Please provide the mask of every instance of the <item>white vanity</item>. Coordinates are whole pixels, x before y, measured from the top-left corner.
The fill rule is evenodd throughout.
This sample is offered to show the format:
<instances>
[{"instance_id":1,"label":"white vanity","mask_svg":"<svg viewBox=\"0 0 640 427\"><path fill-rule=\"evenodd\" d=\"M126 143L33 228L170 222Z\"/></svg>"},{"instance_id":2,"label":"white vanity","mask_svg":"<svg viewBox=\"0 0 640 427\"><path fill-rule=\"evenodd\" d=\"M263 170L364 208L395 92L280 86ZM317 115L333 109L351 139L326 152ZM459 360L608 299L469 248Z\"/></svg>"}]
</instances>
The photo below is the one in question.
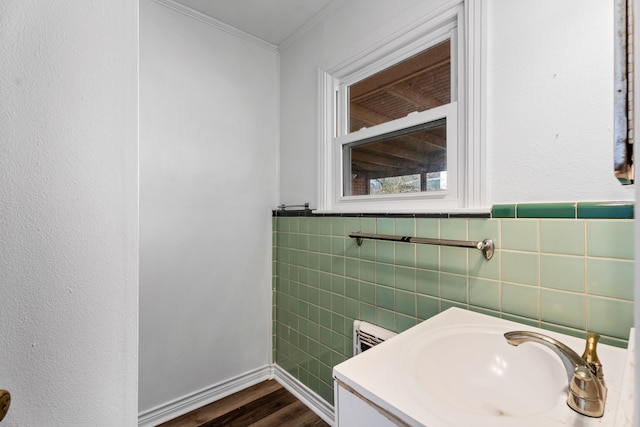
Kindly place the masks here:
<instances>
[{"instance_id":1,"label":"white vanity","mask_svg":"<svg viewBox=\"0 0 640 427\"><path fill-rule=\"evenodd\" d=\"M567 404L567 370L558 355L548 348L535 342L526 342L516 346L508 345L503 333L515 330L537 332L561 342L580 355L585 348L585 340L457 308L451 308L388 340L336 366L333 371L335 388L336 426L340 427L409 425L434 427L445 426L516 426L520 427L561 426L626 426L626 418L621 415L631 394L625 391L633 380L631 351L602 344L597 345L597 353L602 363L607 392L604 414L601 418L588 417L571 410Z\"/></svg>"}]
</instances>

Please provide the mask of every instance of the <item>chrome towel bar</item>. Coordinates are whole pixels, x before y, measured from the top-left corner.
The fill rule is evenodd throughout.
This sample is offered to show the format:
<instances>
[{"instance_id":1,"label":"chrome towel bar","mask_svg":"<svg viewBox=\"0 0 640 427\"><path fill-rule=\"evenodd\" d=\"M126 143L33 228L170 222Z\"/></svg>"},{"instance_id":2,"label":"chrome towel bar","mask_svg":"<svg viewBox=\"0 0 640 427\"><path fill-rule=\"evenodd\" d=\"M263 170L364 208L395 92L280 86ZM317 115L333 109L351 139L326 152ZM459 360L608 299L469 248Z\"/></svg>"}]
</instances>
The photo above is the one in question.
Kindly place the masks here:
<instances>
[{"instance_id":1,"label":"chrome towel bar","mask_svg":"<svg viewBox=\"0 0 640 427\"><path fill-rule=\"evenodd\" d=\"M481 251L486 259L490 260L494 253L494 244L492 240L488 239L481 241L467 241L427 238L402 236L373 234L357 232L350 232L349 237L355 238L359 247L362 243L363 239L367 239L391 241L435 245L456 247L471 248L477 249Z\"/></svg>"}]
</instances>

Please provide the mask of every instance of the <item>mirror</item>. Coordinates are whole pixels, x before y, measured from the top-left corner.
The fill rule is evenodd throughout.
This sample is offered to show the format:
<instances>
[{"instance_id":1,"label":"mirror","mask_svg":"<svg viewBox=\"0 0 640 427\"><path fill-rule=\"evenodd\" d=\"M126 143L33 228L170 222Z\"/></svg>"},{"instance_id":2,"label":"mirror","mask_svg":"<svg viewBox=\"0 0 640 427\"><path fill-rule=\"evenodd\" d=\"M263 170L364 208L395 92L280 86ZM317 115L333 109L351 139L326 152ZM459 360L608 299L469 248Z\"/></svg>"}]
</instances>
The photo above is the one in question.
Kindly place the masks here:
<instances>
[{"instance_id":1,"label":"mirror","mask_svg":"<svg viewBox=\"0 0 640 427\"><path fill-rule=\"evenodd\" d=\"M615 0L615 43L614 56L615 66L614 91L614 174L622 185L634 184L633 125L634 92L633 63L634 37L633 0Z\"/></svg>"}]
</instances>

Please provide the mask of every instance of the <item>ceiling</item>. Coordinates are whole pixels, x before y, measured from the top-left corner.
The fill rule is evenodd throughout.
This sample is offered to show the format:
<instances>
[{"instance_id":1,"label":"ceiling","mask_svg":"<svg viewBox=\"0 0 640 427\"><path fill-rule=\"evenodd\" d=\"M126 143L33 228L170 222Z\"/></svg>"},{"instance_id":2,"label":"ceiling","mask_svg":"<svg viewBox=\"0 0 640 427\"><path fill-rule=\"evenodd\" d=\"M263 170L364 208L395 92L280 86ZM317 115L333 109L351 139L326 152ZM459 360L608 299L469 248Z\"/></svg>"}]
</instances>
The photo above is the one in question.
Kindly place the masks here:
<instances>
[{"instance_id":1,"label":"ceiling","mask_svg":"<svg viewBox=\"0 0 640 427\"><path fill-rule=\"evenodd\" d=\"M176 2L188 7L277 46L325 8L336 0L175 0Z\"/></svg>"}]
</instances>

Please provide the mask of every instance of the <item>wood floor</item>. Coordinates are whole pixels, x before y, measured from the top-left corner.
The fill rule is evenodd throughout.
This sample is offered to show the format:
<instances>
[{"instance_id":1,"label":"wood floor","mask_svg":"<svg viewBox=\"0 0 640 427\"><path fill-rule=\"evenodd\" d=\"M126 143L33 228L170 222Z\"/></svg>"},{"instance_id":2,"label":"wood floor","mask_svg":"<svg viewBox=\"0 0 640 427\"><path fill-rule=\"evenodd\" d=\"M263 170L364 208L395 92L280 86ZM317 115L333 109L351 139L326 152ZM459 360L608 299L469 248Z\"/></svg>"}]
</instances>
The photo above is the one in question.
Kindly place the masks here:
<instances>
[{"instance_id":1,"label":"wood floor","mask_svg":"<svg viewBox=\"0 0 640 427\"><path fill-rule=\"evenodd\" d=\"M158 427L212 427L216 426L235 427L305 426L316 427L326 427L330 426L298 400L275 380L268 380L253 386L165 423Z\"/></svg>"}]
</instances>

